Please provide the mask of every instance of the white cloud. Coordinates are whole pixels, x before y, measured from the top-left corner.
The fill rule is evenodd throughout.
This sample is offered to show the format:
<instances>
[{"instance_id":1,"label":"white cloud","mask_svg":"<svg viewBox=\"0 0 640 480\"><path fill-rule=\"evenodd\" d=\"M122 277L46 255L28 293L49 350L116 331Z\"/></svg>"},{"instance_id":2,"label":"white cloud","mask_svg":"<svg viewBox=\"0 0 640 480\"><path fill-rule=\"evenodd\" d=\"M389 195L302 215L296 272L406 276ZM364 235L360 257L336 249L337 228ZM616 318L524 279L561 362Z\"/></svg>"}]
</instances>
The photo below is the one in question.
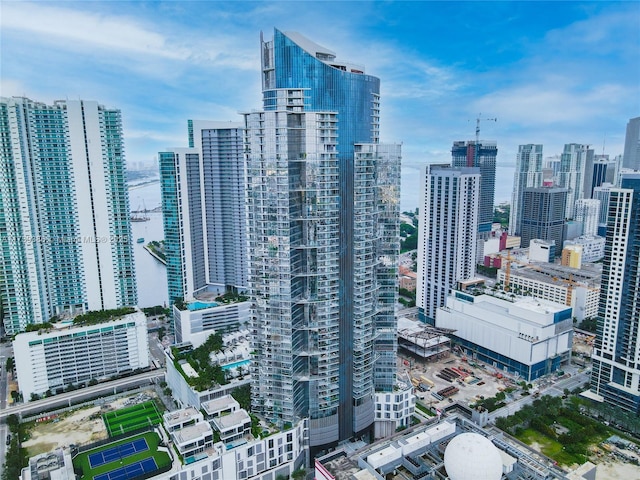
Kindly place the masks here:
<instances>
[{"instance_id":1,"label":"white cloud","mask_svg":"<svg viewBox=\"0 0 640 480\"><path fill-rule=\"evenodd\" d=\"M69 47L82 48L92 48L99 47L155 55L168 58L183 58L188 55L187 51L169 45L163 36L147 29L128 17L83 12L66 8L53 7L42 3L37 4L17 2L4 2L0 24L5 30L17 30L47 37L52 37L69 42Z\"/></svg>"},{"instance_id":2,"label":"white cloud","mask_svg":"<svg viewBox=\"0 0 640 480\"><path fill-rule=\"evenodd\" d=\"M194 33L187 28L182 28L176 33L172 28L173 35L164 35L146 26L140 21L129 16L84 11L47 5L43 3L4 2L0 22L4 37L8 37L11 33L28 34L30 38L40 38L46 41L46 46L64 50L93 53L97 50L108 52L104 60L113 62L118 56L139 58L143 64L148 64L153 58L199 64L211 64L216 63L221 66L243 69L255 68L256 55L252 55L237 45L237 39L210 31ZM129 68L136 69L136 64L129 64Z\"/></svg>"},{"instance_id":3,"label":"white cloud","mask_svg":"<svg viewBox=\"0 0 640 480\"><path fill-rule=\"evenodd\" d=\"M612 84L591 85L588 89L563 84L559 79L549 82L542 81L503 89L485 95L474 103L474 107L479 111L490 111L502 121L506 121L507 125L516 123L523 126L536 127L542 125L550 126L563 123L568 124L573 128L583 125L596 117L608 116L624 106L633 95L633 90L622 85Z\"/></svg>"}]
</instances>

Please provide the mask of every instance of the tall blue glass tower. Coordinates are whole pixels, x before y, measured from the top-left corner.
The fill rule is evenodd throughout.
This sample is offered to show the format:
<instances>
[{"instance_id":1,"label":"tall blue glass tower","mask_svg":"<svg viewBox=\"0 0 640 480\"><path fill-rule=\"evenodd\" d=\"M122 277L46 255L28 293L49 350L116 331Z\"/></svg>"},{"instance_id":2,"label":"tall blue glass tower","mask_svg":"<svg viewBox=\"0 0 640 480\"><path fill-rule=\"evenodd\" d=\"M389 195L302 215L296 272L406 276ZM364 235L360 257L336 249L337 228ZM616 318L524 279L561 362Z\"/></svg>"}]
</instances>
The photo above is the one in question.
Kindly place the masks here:
<instances>
[{"instance_id":1,"label":"tall blue glass tower","mask_svg":"<svg viewBox=\"0 0 640 480\"><path fill-rule=\"evenodd\" d=\"M264 111L245 114L249 259L249 280L254 308L253 314L254 348L252 402L254 410L275 424L284 425L309 417L311 447L316 451L350 438L370 436L374 422L374 391L391 391L395 382L396 326L394 308L397 297L397 257L399 253L399 204L400 146L379 144L379 78L364 74L364 67L336 60L335 54L298 34L275 31L272 41L261 41Z\"/></svg>"}]
</instances>

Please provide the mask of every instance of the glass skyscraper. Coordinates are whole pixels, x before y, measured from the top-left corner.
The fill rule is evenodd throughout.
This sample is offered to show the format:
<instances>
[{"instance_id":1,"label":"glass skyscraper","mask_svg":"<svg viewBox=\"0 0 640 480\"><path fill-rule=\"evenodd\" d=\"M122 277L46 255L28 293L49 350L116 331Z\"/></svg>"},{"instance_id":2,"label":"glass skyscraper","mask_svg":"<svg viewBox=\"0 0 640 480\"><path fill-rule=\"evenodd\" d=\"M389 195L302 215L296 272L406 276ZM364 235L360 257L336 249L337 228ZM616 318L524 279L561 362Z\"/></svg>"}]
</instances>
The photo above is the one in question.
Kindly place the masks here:
<instances>
[{"instance_id":1,"label":"glass skyscraper","mask_svg":"<svg viewBox=\"0 0 640 480\"><path fill-rule=\"evenodd\" d=\"M0 216L1 251L0 256L0 291L6 334L15 334L25 329L28 324L47 322L52 317L137 304L137 298L131 240L130 215L120 111L106 108L91 101L58 101L51 105L16 97L0 99Z\"/></svg>"},{"instance_id":2,"label":"glass skyscraper","mask_svg":"<svg viewBox=\"0 0 640 480\"><path fill-rule=\"evenodd\" d=\"M564 218L567 199L567 189L556 187L528 187L523 190L522 203L520 211L521 219L520 226L521 244L523 248L528 248L532 240L537 239L555 242L554 256L559 256L562 250L564 237Z\"/></svg>"},{"instance_id":3,"label":"glass skyscraper","mask_svg":"<svg viewBox=\"0 0 640 480\"><path fill-rule=\"evenodd\" d=\"M167 263L168 296L171 303L178 299L193 300L196 295L211 290L220 293L227 291L245 291L247 284L247 266L243 137L243 123L190 120L188 124L190 148L178 148L159 153L159 157L165 240L165 255Z\"/></svg>"},{"instance_id":4,"label":"glass skyscraper","mask_svg":"<svg viewBox=\"0 0 640 480\"><path fill-rule=\"evenodd\" d=\"M482 233L490 232L493 221L495 189L497 146L496 142L490 141L457 141L453 143L451 167L478 167L481 175L478 208L478 231Z\"/></svg>"},{"instance_id":5,"label":"glass skyscraper","mask_svg":"<svg viewBox=\"0 0 640 480\"><path fill-rule=\"evenodd\" d=\"M640 214L640 173L622 173L620 188L611 188L608 206L608 218L596 339L594 347L591 383L591 391L606 402L638 415L640 411Z\"/></svg>"},{"instance_id":6,"label":"glass skyscraper","mask_svg":"<svg viewBox=\"0 0 640 480\"><path fill-rule=\"evenodd\" d=\"M512 197L510 213L509 232L512 235L519 235L521 228L524 189L528 187L538 187L542 186L543 176L542 169L543 149L543 145L539 144L527 144L525 145L519 145L516 163L516 170L514 174L514 185Z\"/></svg>"},{"instance_id":7,"label":"glass skyscraper","mask_svg":"<svg viewBox=\"0 0 640 480\"><path fill-rule=\"evenodd\" d=\"M588 145L576 144L565 144L563 152L560 159L560 169L558 173L558 186L567 189L567 195L565 215L565 219L573 219L575 215L575 204L578 199L584 198L584 178L586 167L588 162L593 162L594 152Z\"/></svg>"},{"instance_id":8,"label":"glass skyscraper","mask_svg":"<svg viewBox=\"0 0 640 480\"><path fill-rule=\"evenodd\" d=\"M309 417L310 447L316 451L353 437L371 437L375 414L374 391L391 391L395 382L396 341L397 259L399 252L399 210L400 146L379 144L379 78L364 74L364 67L338 61L335 54L298 34L275 31L272 41L261 41L263 96L264 110L245 114L247 175L247 230L250 260L249 282L253 305L252 408L270 422L282 426L293 424L300 418Z\"/></svg>"}]
</instances>

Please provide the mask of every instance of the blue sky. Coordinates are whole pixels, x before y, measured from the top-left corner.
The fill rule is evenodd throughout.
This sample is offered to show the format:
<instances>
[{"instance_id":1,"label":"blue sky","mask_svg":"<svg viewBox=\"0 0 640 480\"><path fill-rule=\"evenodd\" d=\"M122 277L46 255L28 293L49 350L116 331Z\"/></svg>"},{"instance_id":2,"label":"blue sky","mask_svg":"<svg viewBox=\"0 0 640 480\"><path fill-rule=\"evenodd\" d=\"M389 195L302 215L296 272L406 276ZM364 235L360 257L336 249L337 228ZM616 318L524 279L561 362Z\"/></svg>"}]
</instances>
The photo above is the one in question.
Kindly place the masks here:
<instances>
[{"instance_id":1,"label":"blue sky","mask_svg":"<svg viewBox=\"0 0 640 480\"><path fill-rule=\"evenodd\" d=\"M418 205L418 171L423 164L449 160L452 141L474 139L475 117L495 118L499 121L481 123L481 138L499 142L496 201L510 200L516 152L519 144L543 143L545 157L561 153L563 143L592 143L597 153L622 154L627 119L640 115L640 2L278 2L128 2L124 1L46 2L0 1L0 94L24 96L47 102L62 98L95 100L123 111L127 158L129 162L149 161L167 147L186 146L186 119L241 120L239 112L261 108L259 49L260 30L270 39L274 28L297 31L336 52L339 58L366 65L366 72L381 78L382 108L381 140L403 143L402 209L412 209Z\"/></svg>"}]
</instances>

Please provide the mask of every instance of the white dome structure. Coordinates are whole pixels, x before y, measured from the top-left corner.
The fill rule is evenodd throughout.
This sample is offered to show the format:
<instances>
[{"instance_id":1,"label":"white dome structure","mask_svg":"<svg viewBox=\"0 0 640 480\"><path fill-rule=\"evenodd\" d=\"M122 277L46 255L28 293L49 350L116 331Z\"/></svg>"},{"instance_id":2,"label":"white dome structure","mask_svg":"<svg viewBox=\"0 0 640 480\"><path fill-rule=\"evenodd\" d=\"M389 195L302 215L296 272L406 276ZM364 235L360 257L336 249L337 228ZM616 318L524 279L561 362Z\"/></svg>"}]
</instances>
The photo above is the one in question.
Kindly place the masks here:
<instances>
[{"instance_id":1,"label":"white dome structure","mask_svg":"<svg viewBox=\"0 0 640 480\"><path fill-rule=\"evenodd\" d=\"M500 480L503 472L502 461L499 451L490 440L477 433L462 433L451 440L447 446L444 455L444 462L447 473L451 480Z\"/></svg>"}]
</instances>

